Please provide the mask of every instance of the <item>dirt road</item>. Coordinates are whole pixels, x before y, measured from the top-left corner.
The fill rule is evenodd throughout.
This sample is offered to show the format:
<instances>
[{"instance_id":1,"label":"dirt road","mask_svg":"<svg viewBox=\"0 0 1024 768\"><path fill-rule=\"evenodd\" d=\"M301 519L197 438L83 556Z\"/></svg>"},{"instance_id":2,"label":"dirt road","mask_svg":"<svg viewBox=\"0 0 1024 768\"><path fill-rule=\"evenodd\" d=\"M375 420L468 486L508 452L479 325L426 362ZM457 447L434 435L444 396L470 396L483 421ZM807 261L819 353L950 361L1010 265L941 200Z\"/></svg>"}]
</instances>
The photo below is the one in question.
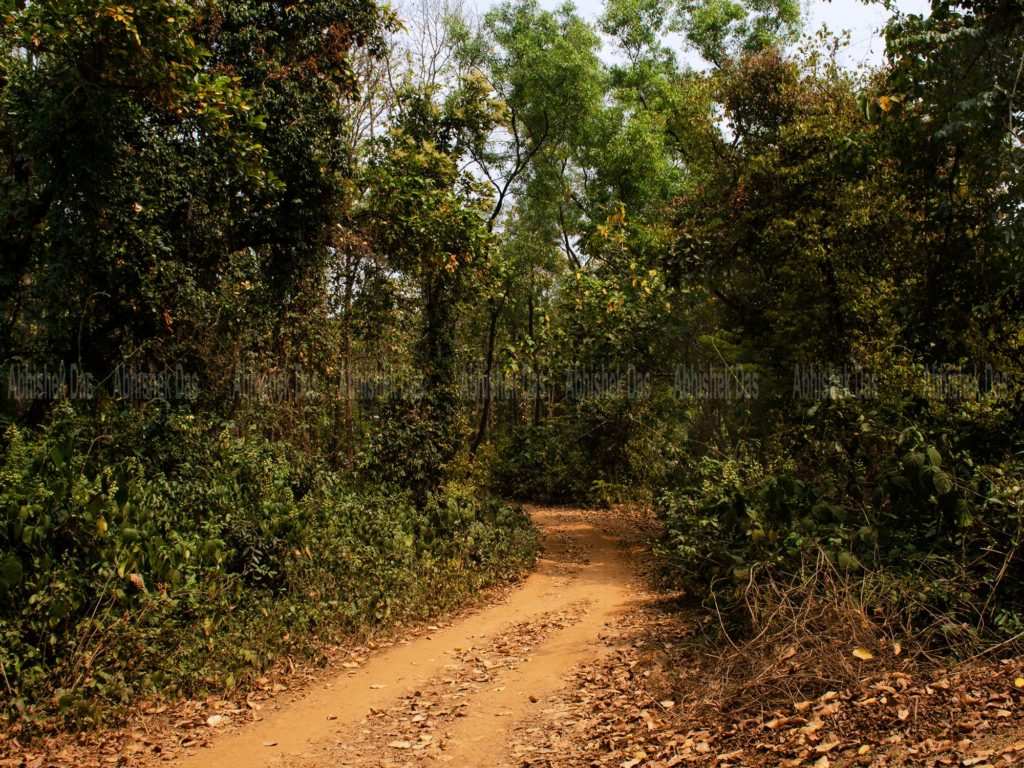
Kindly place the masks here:
<instances>
[{"instance_id":1,"label":"dirt road","mask_svg":"<svg viewBox=\"0 0 1024 768\"><path fill-rule=\"evenodd\" d=\"M545 533L544 552L537 571L499 601L438 626L406 628L410 636L371 653L368 645L342 649L328 672L317 667L295 670L284 682L307 681L299 693L274 682L270 693L243 701L184 701L169 711L145 714L126 728L97 735L64 734L5 764L32 768L122 765L188 768L418 768L440 764L460 768L666 768L683 765L741 768L831 768L964 765L1024 765L1024 682L1024 658L985 659L955 668L907 665L883 652L855 678L786 697L756 674L744 679L744 667L701 636L711 616L682 602L679 594L653 590L634 571L652 559L643 539L654 531L651 520L637 513L538 508L530 511ZM815 675L814 658L786 653L787 673L805 668ZM757 670L779 665L779 655L770 652ZM849 654L854 646L838 640L834 651ZM743 687L745 699L722 697Z\"/></svg>"},{"instance_id":2,"label":"dirt road","mask_svg":"<svg viewBox=\"0 0 1024 768\"><path fill-rule=\"evenodd\" d=\"M256 722L215 739L210 746L173 763L182 768L292 768L401 766L440 762L462 767L516 765L514 735L526 720L544 711L545 699L557 693L571 678L573 670L600 657L609 646L600 641L608 623L637 600L629 558L621 537L625 521L601 512L537 508L531 512L544 533L544 547L538 569L503 602L481 610L427 636L422 636L371 657L361 668L329 678L305 696Z\"/></svg>"}]
</instances>

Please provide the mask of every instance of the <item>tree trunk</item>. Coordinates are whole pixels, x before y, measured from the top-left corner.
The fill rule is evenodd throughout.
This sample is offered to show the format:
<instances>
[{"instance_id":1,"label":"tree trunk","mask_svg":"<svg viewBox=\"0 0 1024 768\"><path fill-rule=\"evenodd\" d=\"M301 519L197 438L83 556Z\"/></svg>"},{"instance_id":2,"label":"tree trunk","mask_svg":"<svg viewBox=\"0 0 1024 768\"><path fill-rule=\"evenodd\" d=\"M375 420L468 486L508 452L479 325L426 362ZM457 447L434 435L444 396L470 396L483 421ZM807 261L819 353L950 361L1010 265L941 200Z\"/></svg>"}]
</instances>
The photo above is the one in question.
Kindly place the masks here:
<instances>
[{"instance_id":1,"label":"tree trunk","mask_svg":"<svg viewBox=\"0 0 1024 768\"><path fill-rule=\"evenodd\" d=\"M344 383L344 417L346 446L345 450L347 467L350 471L354 465L354 430L352 378L352 300L354 287L355 273L352 256L346 256L347 265L344 293L344 305L345 319L343 327Z\"/></svg>"},{"instance_id":2,"label":"tree trunk","mask_svg":"<svg viewBox=\"0 0 1024 768\"><path fill-rule=\"evenodd\" d=\"M470 447L470 454L475 455L486 436L491 406L491 382L498 321L503 305L503 301L494 300L491 305L488 333L485 354L485 365L483 381L482 404L479 425Z\"/></svg>"}]
</instances>

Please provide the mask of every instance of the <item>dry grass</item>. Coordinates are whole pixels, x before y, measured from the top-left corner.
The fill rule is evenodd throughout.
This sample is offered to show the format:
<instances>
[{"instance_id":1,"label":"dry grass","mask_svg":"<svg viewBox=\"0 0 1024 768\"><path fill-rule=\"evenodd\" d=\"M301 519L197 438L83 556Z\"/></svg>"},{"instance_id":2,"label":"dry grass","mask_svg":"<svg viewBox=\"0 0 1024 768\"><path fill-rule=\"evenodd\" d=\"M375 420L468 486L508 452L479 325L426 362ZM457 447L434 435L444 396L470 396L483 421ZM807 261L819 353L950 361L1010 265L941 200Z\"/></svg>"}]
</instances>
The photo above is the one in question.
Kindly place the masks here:
<instances>
[{"instance_id":1,"label":"dry grass","mask_svg":"<svg viewBox=\"0 0 1024 768\"><path fill-rule=\"evenodd\" d=\"M819 696L826 691L844 689L880 668L905 670L928 662L919 644L914 642L899 615L886 615L871 607L883 604L876 592L882 585L869 574L840 571L824 553L819 553L794 575L783 578L754 569L741 594L746 609L743 633L726 628L737 624L716 611L709 624L716 636L713 642L701 644L699 673L679 682L694 705L735 712L754 712Z\"/></svg>"}]
</instances>

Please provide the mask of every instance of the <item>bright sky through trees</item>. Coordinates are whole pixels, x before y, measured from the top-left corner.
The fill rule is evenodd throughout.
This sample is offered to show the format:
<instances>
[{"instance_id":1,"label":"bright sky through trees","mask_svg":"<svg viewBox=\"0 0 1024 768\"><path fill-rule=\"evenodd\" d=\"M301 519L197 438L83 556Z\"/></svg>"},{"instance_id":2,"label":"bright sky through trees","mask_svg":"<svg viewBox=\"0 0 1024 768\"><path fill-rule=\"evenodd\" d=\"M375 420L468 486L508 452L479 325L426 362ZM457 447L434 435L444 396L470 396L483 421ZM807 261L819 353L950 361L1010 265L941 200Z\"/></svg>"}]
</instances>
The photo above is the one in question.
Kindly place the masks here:
<instances>
[{"instance_id":1,"label":"bright sky through trees","mask_svg":"<svg viewBox=\"0 0 1024 768\"><path fill-rule=\"evenodd\" d=\"M810 0L804 4L805 32L814 33L824 25L836 33L846 30L850 31L850 44L842 59L844 63L851 66L881 64L884 54L884 42L881 31L890 14L881 3L866 3L859 0ZM929 7L928 0L896 0L893 8L905 14L926 13ZM575 4L585 18L593 21L601 14L605 0L578 0ZM478 7L482 13L495 4L494 0L479 0ZM561 0L543 0L543 7L555 8L561 4ZM698 60L696 56L692 56L695 64Z\"/></svg>"}]
</instances>

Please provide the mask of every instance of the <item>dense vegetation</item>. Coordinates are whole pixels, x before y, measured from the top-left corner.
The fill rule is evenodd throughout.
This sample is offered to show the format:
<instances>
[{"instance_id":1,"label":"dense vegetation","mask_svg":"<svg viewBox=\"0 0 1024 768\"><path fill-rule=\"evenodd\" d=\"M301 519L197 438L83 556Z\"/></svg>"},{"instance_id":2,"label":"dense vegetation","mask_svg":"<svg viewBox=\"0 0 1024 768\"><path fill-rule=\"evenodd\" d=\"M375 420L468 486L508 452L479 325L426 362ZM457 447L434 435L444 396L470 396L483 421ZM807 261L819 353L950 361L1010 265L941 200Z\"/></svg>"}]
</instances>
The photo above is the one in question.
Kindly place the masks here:
<instances>
[{"instance_id":1,"label":"dense vegetation","mask_svg":"<svg viewBox=\"0 0 1024 768\"><path fill-rule=\"evenodd\" d=\"M740 626L757 583L786 579L824 558L849 578L862 579L874 610L916 630L931 649L957 650L1024 633L1024 564L1021 553L1024 453L1022 227L1024 223L1024 8L1019 0L936 0L927 17L894 14L886 30L887 62L871 72L840 66L841 42L824 33L803 40L796 2L609 0L596 27L567 5L550 12L533 0L507 0L477 20L451 4L407 9L405 24L367 0L283 2L47 0L9 5L0 34L0 246L5 435L0 476L0 655L12 714L98 717L95 702L240 684L286 647L310 645L325 634L434 611L527 565L535 547L526 518L494 498L653 503L666 525L662 549L677 578ZM683 63L680 43L700 56L700 68Z\"/></svg>"},{"instance_id":2,"label":"dense vegetation","mask_svg":"<svg viewBox=\"0 0 1024 768\"><path fill-rule=\"evenodd\" d=\"M490 127L488 108L462 116L459 103L445 108L411 72L388 109L389 131L363 135L366 68L383 66L394 18L369 2L110 4L77 0L23 5L6 11L0 68L0 144L5 158L0 192L5 430L0 487L0 655L8 714L33 716L53 712L83 724L140 694L202 692L241 685L283 653L310 649L339 632L430 615L530 565L536 538L524 514L495 502L456 455L459 420L451 390L454 326L472 273L489 244L476 184L456 167L464 145ZM340 373L362 351L393 345L408 353L409 383L355 418ZM407 331L391 337L380 317Z\"/></svg>"}]
</instances>

